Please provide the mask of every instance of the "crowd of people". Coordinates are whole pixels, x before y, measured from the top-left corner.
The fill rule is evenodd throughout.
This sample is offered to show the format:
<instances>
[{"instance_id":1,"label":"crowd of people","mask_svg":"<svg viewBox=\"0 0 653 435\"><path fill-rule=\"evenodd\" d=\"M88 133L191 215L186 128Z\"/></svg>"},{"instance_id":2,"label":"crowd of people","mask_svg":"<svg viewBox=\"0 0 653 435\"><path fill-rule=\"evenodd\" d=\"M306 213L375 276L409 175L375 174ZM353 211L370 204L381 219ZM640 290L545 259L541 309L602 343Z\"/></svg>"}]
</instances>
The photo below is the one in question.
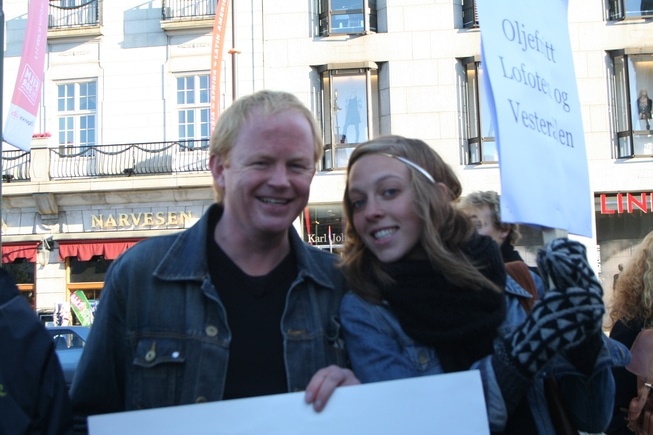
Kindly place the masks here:
<instances>
[{"instance_id":1,"label":"crowd of people","mask_svg":"<svg viewBox=\"0 0 653 435\"><path fill-rule=\"evenodd\" d=\"M57 358L49 345L39 352L41 386L31 387L40 403L10 405L22 409L19 433L85 433L89 415L303 391L305 401L320 413L336 388L362 383L472 370L480 371L491 433L501 434L543 434L614 431L625 429L627 404L636 394L636 381L628 376L629 348L637 332L653 322L653 235L649 235L618 279L612 318L615 323L610 338L602 332L604 311L602 287L588 263L584 245L566 238L553 239L537 254L537 267L527 267L514 247L520 233L517 226L501 222L498 193L476 191L463 197L462 185L449 165L424 141L397 136L382 136L358 145L349 159L343 203L346 239L339 257L303 243L292 224L308 202L310 185L323 151L321 132L311 112L291 93L263 90L241 98L221 114L210 141L210 168L217 200L194 226L180 233L143 240L114 261L107 273L100 306L68 397L50 363ZM0 361L0 429L9 411L4 393L20 398L23 394L8 381L4 356ZM4 299L0 298L0 328L3 324Z\"/></svg>"}]
</instances>

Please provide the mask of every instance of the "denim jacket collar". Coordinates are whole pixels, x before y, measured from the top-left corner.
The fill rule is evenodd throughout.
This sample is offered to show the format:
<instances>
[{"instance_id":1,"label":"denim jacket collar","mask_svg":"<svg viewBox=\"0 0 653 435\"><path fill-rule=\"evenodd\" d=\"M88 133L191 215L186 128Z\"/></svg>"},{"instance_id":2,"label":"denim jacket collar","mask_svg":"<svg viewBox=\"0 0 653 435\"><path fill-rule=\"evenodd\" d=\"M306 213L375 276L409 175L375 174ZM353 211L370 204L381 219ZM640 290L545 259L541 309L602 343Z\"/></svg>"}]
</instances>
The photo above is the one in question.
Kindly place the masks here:
<instances>
[{"instance_id":1,"label":"denim jacket collar","mask_svg":"<svg viewBox=\"0 0 653 435\"><path fill-rule=\"evenodd\" d=\"M205 245L211 230L209 226L210 216L218 208L220 217L222 213L222 205L214 204L201 218L197 224L182 232L176 237L153 273L159 279L170 281L202 281L209 275ZM302 241L295 228L291 226L289 230L290 245L296 256L299 277L310 279L319 285L334 290L333 282L326 273L324 268L320 267L315 263L316 259L307 254L310 247Z\"/></svg>"}]
</instances>

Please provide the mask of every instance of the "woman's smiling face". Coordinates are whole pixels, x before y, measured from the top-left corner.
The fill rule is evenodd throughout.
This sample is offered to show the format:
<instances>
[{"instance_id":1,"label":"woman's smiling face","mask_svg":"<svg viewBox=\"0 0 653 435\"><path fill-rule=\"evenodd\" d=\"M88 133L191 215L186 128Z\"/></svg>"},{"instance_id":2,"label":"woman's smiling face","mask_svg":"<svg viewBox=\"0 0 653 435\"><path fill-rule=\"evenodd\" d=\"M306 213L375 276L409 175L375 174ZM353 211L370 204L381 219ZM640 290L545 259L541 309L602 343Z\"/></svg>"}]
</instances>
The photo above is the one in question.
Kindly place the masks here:
<instances>
[{"instance_id":1,"label":"woman's smiling face","mask_svg":"<svg viewBox=\"0 0 653 435\"><path fill-rule=\"evenodd\" d=\"M353 226L365 245L381 262L390 263L406 257L411 258L424 257L420 242L422 231L422 222L415 210L414 202L415 198L408 167L400 161L392 157L379 154L370 154L362 157L353 164L348 175L348 195L353 216Z\"/></svg>"}]
</instances>

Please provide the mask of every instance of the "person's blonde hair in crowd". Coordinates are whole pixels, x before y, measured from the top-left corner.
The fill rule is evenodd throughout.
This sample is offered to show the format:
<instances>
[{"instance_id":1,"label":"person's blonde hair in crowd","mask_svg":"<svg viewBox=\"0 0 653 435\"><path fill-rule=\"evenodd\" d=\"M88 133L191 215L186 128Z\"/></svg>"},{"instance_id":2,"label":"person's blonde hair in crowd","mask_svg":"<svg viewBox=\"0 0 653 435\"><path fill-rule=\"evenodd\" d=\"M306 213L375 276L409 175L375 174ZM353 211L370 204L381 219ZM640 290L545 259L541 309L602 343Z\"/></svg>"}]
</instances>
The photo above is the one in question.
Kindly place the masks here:
<instances>
[{"instance_id":1,"label":"person's blonde hair in crowd","mask_svg":"<svg viewBox=\"0 0 653 435\"><path fill-rule=\"evenodd\" d=\"M411 176L411 186L415 194L414 208L423 223L423 232L420 243L431 264L443 273L447 279L461 288L478 289L484 287L502 291L480 272L461 251L461 245L472 238L474 234L474 228L468 217L454 207L453 201L461 196L462 186L450 166L445 163L438 153L421 140L395 136L383 136L361 144L356 148L349 159L348 172L361 157L371 154L382 154L397 158L408 165ZM362 296L371 301L376 302L380 300L379 289L392 283L391 278L383 271L380 261L365 245L353 226L353 212L352 203L346 186L344 197L344 208L346 220L346 237L343 262L345 272L353 289Z\"/></svg>"},{"instance_id":2,"label":"person's blonde hair in crowd","mask_svg":"<svg viewBox=\"0 0 653 435\"><path fill-rule=\"evenodd\" d=\"M610 316L613 324L619 319L629 321L635 319L643 319L646 326L653 326L653 230L644 237L629 262L625 264L624 269L620 274L614 291Z\"/></svg>"},{"instance_id":3,"label":"person's blonde hair in crowd","mask_svg":"<svg viewBox=\"0 0 653 435\"><path fill-rule=\"evenodd\" d=\"M508 232L507 242L514 246L520 239L521 235L519 225L515 224L502 222L500 208L500 195L495 191L475 191L461 198L458 204L459 208L465 210L471 207L474 208L483 208L485 205L490 210L494 226L499 230Z\"/></svg>"}]
</instances>

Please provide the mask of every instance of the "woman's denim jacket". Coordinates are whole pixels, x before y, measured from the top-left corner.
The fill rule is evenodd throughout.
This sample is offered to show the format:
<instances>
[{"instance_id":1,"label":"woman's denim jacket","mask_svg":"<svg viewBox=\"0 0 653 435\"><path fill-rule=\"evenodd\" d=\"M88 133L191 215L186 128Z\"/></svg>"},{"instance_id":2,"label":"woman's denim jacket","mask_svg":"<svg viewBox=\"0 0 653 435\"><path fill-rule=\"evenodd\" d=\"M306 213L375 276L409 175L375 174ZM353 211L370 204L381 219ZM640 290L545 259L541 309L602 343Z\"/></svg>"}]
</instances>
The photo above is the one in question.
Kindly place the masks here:
<instances>
[{"instance_id":1,"label":"woman's denim jacket","mask_svg":"<svg viewBox=\"0 0 653 435\"><path fill-rule=\"evenodd\" d=\"M373 304L352 293L347 293L341 304L340 315L349 355L354 372L362 383L444 373L433 348L418 344L403 331L391 309L385 304ZM556 357L534 380L527 394L530 407L540 435L555 433L547 409L543 386L543 378L550 373L556 375L563 397L568 398L567 408L578 430L590 432L601 432L609 423L614 395L614 383L610 368L614 366L628 364L629 352L623 345L604 336L604 344L597 358L593 371L589 377L582 374L562 356ZM491 432L501 432L505 427L507 416L506 406L491 363L491 355L476 362L471 369L479 369L482 379ZM531 298L530 294L509 276L505 291L508 315L498 331L504 336L512 331L522 323L527 315L519 302L520 297ZM543 290L541 280L535 276L539 292Z\"/></svg>"},{"instance_id":2,"label":"woman's denim jacket","mask_svg":"<svg viewBox=\"0 0 653 435\"><path fill-rule=\"evenodd\" d=\"M109 269L96 317L71 390L78 424L84 415L221 400L223 394L231 335L225 310L210 277L205 246L213 228L208 228L208 211L197 224L183 232L142 241L116 259ZM304 390L315 371L332 364L345 365L346 359L337 314L345 288L344 277L334 266L335 256L306 245L292 227L289 238L297 260L298 275L288 291L285 308L280 324L282 331L288 387L288 392Z\"/></svg>"}]
</instances>

